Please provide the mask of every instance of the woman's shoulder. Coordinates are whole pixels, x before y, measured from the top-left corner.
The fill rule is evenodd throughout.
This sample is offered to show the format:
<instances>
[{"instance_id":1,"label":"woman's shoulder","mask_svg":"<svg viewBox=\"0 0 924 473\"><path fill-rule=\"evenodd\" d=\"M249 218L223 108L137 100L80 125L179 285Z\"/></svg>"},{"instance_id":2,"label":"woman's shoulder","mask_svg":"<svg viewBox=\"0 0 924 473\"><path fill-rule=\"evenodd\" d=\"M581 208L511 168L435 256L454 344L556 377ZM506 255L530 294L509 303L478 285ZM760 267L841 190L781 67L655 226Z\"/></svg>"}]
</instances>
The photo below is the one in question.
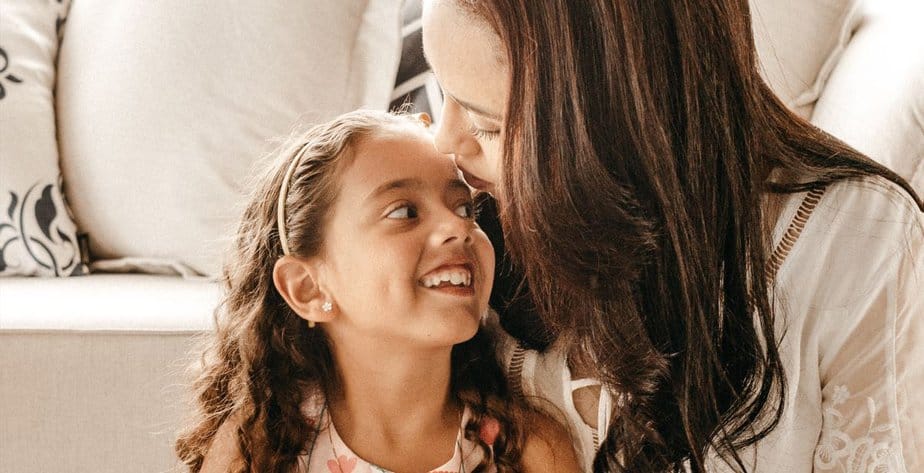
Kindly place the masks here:
<instances>
[{"instance_id":1,"label":"woman's shoulder","mask_svg":"<svg viewBox=\"0 0 924 473\"><path fill-rule=\"evenodd\" d=\"M924 234L924 214L913 196L897 184L884 178L876 176L859 179L849 179L791 196L777 224L774 239L774 251L794 249L801 247L821 248L850 246L861 243L869 250L894 247Z\"/></svg>"},{"instance_id":2,"label":"woman's shoulder","mask_svg":"<svg viewBox=\"0 0 924 473\"><path fill-rule=\"evenodd\" d=\"M771 265L778 264L776 283L787 290L789 296L802 293L811 298L813 307L836 305L844 307L883 284L900 284L902 278L913 277L903 273L920 271L919 264L913 261L924 248L924 215L914 197L897 184L881 177L868 177L841 181L806 193L793 195L777 227L775 244L771 257Z\"/></svg>"},{"instance_id":3,"label":"woman's shoulder","mask_svg":"<svg viewBox=\"0 0 924 473\"><path fill-rule=\"evenodd\" d=\"M845 180L828 186L819 206L822 213L828 213L848 223L852 222L872 227L889 226L888 224L898 224L898 228L920 231L924 228L924 214L913 196L897 183L880 176L872 176L863 178Z\"/></svg>"}]
</instances>

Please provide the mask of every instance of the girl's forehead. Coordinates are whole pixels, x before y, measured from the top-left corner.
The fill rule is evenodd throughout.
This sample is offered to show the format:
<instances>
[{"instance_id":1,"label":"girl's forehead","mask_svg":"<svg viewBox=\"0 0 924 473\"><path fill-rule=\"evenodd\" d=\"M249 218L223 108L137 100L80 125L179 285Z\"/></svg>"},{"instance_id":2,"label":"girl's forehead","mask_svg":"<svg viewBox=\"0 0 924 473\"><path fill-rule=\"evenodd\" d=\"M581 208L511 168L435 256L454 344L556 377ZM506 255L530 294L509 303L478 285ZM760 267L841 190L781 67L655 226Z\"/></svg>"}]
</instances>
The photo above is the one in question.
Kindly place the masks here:
<instances>
[{"instance_id":1,"label":"girl's forehead","mask_svg":"<svg viewBox=\"0 0 924 473\"><path fill-rule=\"evenodd\" d=\"M443 183L447 180L457 178L459 174L450 156L437 151L431 134L423 128L416 130L410 128L379 131L365 137L354 146L352 162L344 171L345 184L352 184L372 188L383 182L401 179L413 179L424 182Z\"/></svg>"}]
</instances>

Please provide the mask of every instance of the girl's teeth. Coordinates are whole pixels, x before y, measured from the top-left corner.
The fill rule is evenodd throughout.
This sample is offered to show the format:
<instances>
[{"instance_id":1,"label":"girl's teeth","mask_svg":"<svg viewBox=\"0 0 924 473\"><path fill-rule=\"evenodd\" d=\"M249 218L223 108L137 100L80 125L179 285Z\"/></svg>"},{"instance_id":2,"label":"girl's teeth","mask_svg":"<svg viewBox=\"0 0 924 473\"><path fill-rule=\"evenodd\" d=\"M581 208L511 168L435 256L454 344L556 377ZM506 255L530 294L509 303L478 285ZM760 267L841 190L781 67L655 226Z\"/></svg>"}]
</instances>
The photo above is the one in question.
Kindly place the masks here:
<instances>
[{"instance_id":1,"label":"girl's teeth","mask_svg":"<svg viewBox=\"0 0 924 473\"><path fill-rule=\"evenodd\" d=\"M434 287L439 285L444 282L449 282L454 285L470 286L472 277L469 272L444 272L438 274L429 276L423 279L423 283L425 287Z\"/></svg>"}]
</instances>

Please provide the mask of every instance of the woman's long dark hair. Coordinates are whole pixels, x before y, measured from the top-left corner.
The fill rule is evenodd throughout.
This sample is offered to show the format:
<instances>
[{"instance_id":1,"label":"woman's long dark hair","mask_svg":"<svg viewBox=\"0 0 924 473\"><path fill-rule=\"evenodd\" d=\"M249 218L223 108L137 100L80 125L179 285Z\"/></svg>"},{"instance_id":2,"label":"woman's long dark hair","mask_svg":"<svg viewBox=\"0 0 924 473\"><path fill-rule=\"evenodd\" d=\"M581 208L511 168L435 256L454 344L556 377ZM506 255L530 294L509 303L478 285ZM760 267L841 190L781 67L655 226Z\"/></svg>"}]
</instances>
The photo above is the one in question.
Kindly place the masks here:
<instances>
[{"instance_id":1,"label":"woman's long dark hair","mask_svg":"<svg viewBox=\"0 0 924 473\"><path fill-rule=\"evenodd\" d=\"M735 469L746 470L737 451L761 439L777 425L784 403L785 379L775 334L776 318L768 269L770 217L762 211L767 195L800 192L845 179L876 175L892 180L914 194L901 178L791 113L760 78L746 0L459 0L460 5L491 25L501 39L512 76L506 115L500 218L512 258L524 272L543 323L555 331L571 332L586 347L605 385L622 396L594 465L594 471L650 472L683 471L685 461L696 472L704 471L707 453L717 454Z\"/></svg>"}]
</instances>

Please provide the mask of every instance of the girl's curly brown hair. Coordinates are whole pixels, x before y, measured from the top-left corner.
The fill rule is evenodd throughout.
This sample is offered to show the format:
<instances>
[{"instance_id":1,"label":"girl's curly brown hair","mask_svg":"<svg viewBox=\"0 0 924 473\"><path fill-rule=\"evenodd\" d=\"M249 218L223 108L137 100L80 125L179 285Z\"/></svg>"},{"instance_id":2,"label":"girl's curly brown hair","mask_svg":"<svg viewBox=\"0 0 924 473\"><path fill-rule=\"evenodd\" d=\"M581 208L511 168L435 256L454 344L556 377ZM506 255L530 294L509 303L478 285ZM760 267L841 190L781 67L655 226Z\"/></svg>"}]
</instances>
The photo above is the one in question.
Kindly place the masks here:
<instances>
[{"instance_id":1,"label":"girl's curly brown hair","mask_svg":"<svg viewBox=\"0 0 924 473\"><path fill-rule=\"evenodd\" d=\"M290 180L286 203L286 227L292 254L307 257L318 255L323 244L322 231L337 195L339 172L350 159L355 142L384 128L423 126L411 116L358 110L296 136L272 155L266 173L258 177L221 276L226 296L214 312L216 330L207 335L201 357L193 367L198 373L192 387L196 397L196 412L188 427L181 432L175 446L179 457L194 472L198 472L219 427L230 418L241 421L236 433L241 459L240 472L297 472L299 459L313 443L319 420L306 418L301 408L315 386L330 394L338 388L338 374L324 330L310 328L285 302L271 281L275 260L283 254L276 223L276 205L286 168L300 151L305 151ZM524 435L514 420L524 417L520 407L513 399L494 354L494 344L489 334L481 329L474 338L453 348L451 389L456 398L474 414L465 429L465 437L484 448L485 460L472 471L483 471L492 463L502 472L518 471ZM479 437L479 424L486 416L499 420L501 430L491 450Z\"/></svg>"}]
</instances>

